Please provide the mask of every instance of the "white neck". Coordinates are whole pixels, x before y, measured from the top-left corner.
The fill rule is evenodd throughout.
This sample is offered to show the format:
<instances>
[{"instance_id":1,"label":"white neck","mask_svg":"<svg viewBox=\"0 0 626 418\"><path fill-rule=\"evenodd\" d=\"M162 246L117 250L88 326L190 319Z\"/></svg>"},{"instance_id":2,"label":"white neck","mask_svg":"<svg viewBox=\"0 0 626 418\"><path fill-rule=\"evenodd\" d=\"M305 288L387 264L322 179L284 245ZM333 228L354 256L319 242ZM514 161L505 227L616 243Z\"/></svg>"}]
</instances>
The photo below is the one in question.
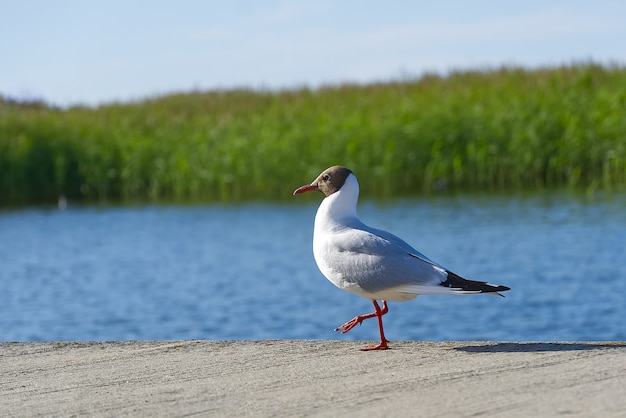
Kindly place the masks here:
<instances>
[{"instance_id":1,"label":"white neck","mask_svg":"<svg viewBox=\"0 0 626 418\"><path fill-rule=\"evenodd\" d=\"M344 185L336 192L325 198L322 202L317 212L316 219L316 228L320 222L320 225L329 223L327 222L344 224L349 223L353 220L357 219L356 205L359 197L359 187L357 179L353 174L349 174L345 181Z\"/></svg>"}]
</instances>

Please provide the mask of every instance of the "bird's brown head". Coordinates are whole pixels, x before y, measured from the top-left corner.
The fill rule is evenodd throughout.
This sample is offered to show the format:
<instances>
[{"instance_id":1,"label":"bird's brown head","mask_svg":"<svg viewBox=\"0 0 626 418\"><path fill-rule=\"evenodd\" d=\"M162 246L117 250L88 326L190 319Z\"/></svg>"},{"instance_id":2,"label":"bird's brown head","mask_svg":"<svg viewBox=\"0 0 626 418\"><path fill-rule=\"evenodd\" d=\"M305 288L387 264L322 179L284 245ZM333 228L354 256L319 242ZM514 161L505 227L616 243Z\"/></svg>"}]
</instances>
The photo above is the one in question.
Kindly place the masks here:
<instances>
[{"instance_id":1,"label":"bird's brown head","mask_svg":"<svg viewBox=\"0 0 626 418\"><path fill-rule=\"evenodd\" d=\"M311 191L321 191L325 196L329 196L342 188L347 178L353 172L349 169L341 166L333 166L322 172L311 184L305 185L295 190L293 194L295 195Z\"/></svg>"}]
</instances>

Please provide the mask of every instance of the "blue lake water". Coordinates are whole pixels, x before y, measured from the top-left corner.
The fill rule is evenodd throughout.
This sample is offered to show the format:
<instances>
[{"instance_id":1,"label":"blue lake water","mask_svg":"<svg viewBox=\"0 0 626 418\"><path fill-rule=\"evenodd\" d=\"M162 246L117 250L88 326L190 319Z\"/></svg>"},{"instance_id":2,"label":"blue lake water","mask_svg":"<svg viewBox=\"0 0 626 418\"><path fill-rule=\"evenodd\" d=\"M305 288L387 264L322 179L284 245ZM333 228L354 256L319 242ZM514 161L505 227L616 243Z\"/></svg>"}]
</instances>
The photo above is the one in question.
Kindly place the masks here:
<instances>
[{"instance_id":1,"label":"blue lake water","mask_svg":"<svg viewBox=\"0 0 626 418\"><path fill-rule=\"evenodd\" d=\"M280 338L377 340L377 321L370 319L344 336L332 330L357 314L372 312L371 302L337 289L320 274L312 257L312 232L314 215L322 196L294 197L294 203L190 206L80 207L66 210L34 209L0 211L0 341L203 339L273 339ZM511 286L505 298L482 295L460 296L422 296L405 303L390 303L390 313L383 318L389 340L498 340L503 341L582 340L626 340L626 194L588 200L583 196L566 193L543 193L530 196L452 196L360 203L359 214L364 223L393 232L436 261L464 277Z\"/></svg>"}]
</instances>

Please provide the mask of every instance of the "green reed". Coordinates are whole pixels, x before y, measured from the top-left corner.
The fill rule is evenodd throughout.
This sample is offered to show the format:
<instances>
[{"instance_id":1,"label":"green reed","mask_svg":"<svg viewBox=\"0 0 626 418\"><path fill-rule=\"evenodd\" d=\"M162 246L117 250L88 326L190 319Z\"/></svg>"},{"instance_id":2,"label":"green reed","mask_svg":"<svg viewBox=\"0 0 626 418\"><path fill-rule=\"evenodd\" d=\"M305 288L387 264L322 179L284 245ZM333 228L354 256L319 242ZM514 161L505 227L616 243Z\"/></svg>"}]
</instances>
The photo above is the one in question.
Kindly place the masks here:
<instances>
[{"instance_id":1,"label":"green reed","mask_svg":"<svg viewBox=\"0 0 626 418\"><path fill-rule=\"evenodd\" d=\"M513 68L458 72L446 76L426 75L416 80L362 85L344 85L282 91L227 90L170 95L134 103L106 105L94 109L77 107L64 110L44 105L33 106L6 101L0 102L0 202L35 203L55 199L58 195L84 199L138 199L233 200L286 198L292 190L331 164L349 165L359 176L369 196L407 195L442 190L508 190L516 188L582 187L589 189L624 189L626 184L626 69L619 66L601 66L590 63L536 70Z\"/></svg>"}]
</instances>

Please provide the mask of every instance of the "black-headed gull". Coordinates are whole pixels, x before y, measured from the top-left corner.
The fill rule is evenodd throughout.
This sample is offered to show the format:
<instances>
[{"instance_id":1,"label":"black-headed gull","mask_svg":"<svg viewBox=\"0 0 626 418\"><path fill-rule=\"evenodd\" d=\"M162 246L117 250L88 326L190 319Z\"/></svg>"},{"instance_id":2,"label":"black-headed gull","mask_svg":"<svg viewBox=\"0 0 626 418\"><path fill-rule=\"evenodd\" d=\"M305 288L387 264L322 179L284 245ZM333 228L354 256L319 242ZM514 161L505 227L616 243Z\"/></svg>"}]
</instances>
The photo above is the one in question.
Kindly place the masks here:
<instances>
[{"instance_id":1,"label":"black-headed gull","mask_svg":"<svg viewBox=\"0 0 626 418\"><path fill-rule=\"evenodd\" d=\"M431 260L398 237L388 232L367 226L358 219L356 208L359 192L357 178L350 169L334 165L321 173L312 183L301 187L294 191L294 195L312 191L320 191L326 196L320 205L315 218L313 244L314 257L320 270L327 279L340 288L371 300L376 312L357 316L335 329L346 333L367 318L377 317L380 334L380 344L362 350L388 349L388 343L383 331L382 316L388 312L387 301L403 302L414 298L420 294L433 294L452 295L485 293L503 296L497 292L508 291L509 287L464 279ZM377 300L382 300L382 309L378 304Z\"/></svg>"}]
</instances>

